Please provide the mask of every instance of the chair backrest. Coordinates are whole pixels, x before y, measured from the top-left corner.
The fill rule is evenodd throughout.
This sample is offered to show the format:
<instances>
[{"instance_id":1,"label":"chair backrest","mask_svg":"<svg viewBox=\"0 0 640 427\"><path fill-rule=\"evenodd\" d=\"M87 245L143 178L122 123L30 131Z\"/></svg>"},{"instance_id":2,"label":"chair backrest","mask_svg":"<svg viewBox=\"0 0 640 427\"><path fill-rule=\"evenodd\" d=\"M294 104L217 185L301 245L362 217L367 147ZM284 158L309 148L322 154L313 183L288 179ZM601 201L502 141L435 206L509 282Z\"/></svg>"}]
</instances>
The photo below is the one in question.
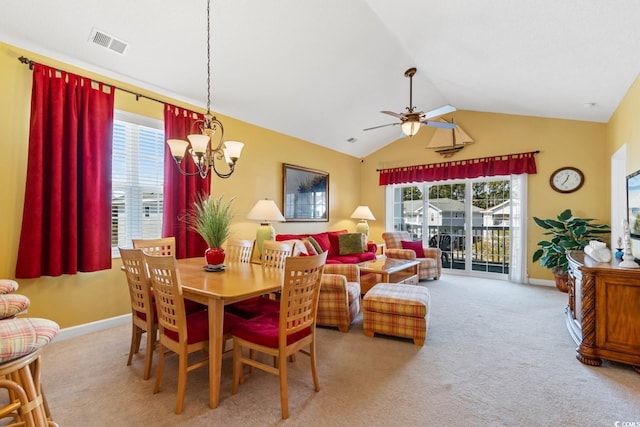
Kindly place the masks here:
<instances>
[{"instance_id":1,"label":"chair backrest","mask_svg":"<svg viewBox=\"0 0 640 427\"><path fill-rule=\"evenodd\" d=\"M229 239L227 242L226 259L230 262L247 263L251 262L254 244L254 241L250 240L240 239Z\"/></svg>"},{"instance_id":2,"label":"chair backrest","mask_svg":"<svg viewBox=\"0 0 640 427\"><path fill-rule=\"evenodd\" d=\"M150 281L148 275L143 251L140 249L127 249L119 248L125 274L127 279L131 303L132 313L135 317L136 313L144 314L144 318L153 321L154 312L154 308L152 304Z\"/></svg>"},{"instance_id":3,"label":"chair backrest","mask_svg":"<svg viewBox=\"0 0 640 427\"><path fill-rule=\"evenodd\" d=\"M385 242L386 249L402 249L402 241L410 241L411 239L409 233L406 231L397 231L393 232L383 232L382 237Z\"/></svg>"},{"instance_id":4,"label":"chair backrest","mask_svg":"<svg viewBox=\"0 0 640 427\"><path fill-rule=\"evenodd\" d=\"M175 237L165 237L167 238L149 239L132 239L133 247L137 249L142 249L146 254L155 255L168 255L175 256L175 245L176 247Z\"/></svg>"},{"instance_id":5,"label":"chair backrest","mask_svg":"<svg viewBox=\"0 0 640 427\"><path fill-rule=\"evenodd\" d=\"M281 242L270 240L266 240L263 242L262 257L261 259L263 268L268 269L284 269L286 259L291 256L293 249L293 245L289 243Z\"/></svg>"},{"instance_id":6,"label":"chair backrest","mask_svg":"<svg viewBox=\"0 0 640 427\"><path fill-rule=\"evenodd\" d=\"M144 255L149 272L151 284L154 290L159 329L161 335L165 335L168 330L178 335L180 343L187 340L185 309L180 280L177 270L177 262L173 256L148 255Z\"/></svg>"},{"instance_id":7,"label":"chair backrest","mask_svg":"<svg viewBox=\"0 0 640 427\"><path fill-rule=\"evenodd\" d=\"M327 256L326 251L321 254L313 256L293 257L287 257L285 263L283 285L280 304L280 325L279 342L281 349L286 345L286 337L311 326L312 330L315 326L319 294L322 275Z\"/></svg>"}]
</instances>

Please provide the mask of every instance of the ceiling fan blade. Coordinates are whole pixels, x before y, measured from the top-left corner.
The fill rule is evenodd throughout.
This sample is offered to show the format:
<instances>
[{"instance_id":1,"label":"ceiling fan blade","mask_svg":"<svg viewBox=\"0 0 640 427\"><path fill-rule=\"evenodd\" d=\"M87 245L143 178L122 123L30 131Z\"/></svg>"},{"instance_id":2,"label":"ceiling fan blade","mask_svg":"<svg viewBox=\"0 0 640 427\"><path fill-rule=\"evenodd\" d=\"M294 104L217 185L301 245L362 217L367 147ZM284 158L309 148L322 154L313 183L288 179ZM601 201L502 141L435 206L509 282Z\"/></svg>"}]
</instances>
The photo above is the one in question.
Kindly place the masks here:
<instances>
[{"instance_id":1,"label":"ceiling fan blade","mask_svg":"<svg viewBox=\"0 0 640 427\"><path fill-rule=\"evenodd\" d=\"M428 120L426 121L421 121L421 124L427 126L445 129L454 129L457 125L456 123L452 123L444 121L436 121Z\"/></svg>"},{"instance_id":2,"label":"ceiling fan blade","mask_svg":"<svg viewBox=\"0 0 640 427\"><path fill-rule=\"evenodd\" d=\"M382 125L372 127L363 129L363 131L366 131L379 128L390 126L398 125L401 123L396 123L398 122L394 123L393 123Z\"/></svg>"},{"instance_id":3,"label":"ceiling fan blade","mask_svg":"<svg viewBox=\"0 0 640 427\"><path fill-rule=\"evenodd\" d=\"M446 114L452 112L456 111L456 107L455 107L451 105L445 105L440 107L424 113L424 119L428 119Z\"/></svg>"},{"instance_id":4,"label":"ceiling fan blade","mask_svg":"<svg viewBox=\"0 0 640 427\"><path fill-rule=\"evenodd\" d=\"M389 111L381 111L381 113L387 114L397 118L402 120L403 114L399 113L397 113Z\"/></svg>"}]
</instances>

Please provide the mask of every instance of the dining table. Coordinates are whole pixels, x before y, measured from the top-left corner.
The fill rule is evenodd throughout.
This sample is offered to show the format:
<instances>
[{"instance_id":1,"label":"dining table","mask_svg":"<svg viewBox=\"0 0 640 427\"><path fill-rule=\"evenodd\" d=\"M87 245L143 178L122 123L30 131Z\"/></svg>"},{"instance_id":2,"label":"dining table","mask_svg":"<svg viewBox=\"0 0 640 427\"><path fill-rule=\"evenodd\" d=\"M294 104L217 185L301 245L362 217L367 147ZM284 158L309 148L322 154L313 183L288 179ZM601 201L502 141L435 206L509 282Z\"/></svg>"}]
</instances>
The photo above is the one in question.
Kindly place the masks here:
<instances>
[{"instance_id":1,"label":"dining table","mask_svg":"<svg viewBox=\"0 0 640 427\"><path fill-rule=\"evenodd\" d=\"M209 347L209 374L210 408L217 408L219 401L222 363L224 306L242 300L280 290L283 282L283 270L263 270L261 264L233 262L227 263L222 270L212 271L207 271L207 264L204 257L181 259L177 260L178 270L183 292L183 297L206 305L208 309Z\"/></svg>"}]
</instances>

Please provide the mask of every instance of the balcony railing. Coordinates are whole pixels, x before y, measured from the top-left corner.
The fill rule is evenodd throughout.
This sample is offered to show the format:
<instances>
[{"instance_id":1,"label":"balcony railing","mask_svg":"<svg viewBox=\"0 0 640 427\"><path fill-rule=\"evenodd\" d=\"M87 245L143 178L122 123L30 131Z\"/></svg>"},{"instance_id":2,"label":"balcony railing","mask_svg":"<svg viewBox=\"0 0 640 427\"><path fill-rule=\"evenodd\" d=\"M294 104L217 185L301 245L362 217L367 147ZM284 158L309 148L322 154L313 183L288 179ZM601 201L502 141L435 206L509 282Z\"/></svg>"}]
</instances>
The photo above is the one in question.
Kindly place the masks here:
<instances>
[{"instance_id":1,"label":"balcony railing","mask_svg":"<svg viewBox=\"0 0 640 427\"><path fill-rule=\"evenodd\" d=\"M508 274L510 254L509 228L498 226L473 226L472 230L471 243L471 262L472 270ZM438 247L442 250L442 260L444 268L465 270L465 255L467 244L463 229L453 229L441 226L428 226L429 239L424 239L429 242L429 246ZM417 237L418 226L412 230L414 238L422 238L422 233Z\"/></svg>"}]
</instances>

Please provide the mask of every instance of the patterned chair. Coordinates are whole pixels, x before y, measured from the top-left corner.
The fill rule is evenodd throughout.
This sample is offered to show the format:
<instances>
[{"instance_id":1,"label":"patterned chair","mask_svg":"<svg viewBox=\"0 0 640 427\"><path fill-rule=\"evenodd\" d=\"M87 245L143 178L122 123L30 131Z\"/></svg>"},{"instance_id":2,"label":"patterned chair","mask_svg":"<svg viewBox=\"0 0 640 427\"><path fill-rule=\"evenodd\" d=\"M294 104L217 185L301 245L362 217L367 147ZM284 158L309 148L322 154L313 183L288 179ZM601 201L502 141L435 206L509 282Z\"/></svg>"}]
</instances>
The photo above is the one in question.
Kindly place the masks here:
<instances>
[{"instance_id":1,"label":"patterned chair","mask_svg":"<svg viewBox=\"0 0 640 427\"><path fill-rule=\"evenodd\" d=\"M412 242L409 233L405 231L397 232L384 232L382 236L385 242L385 255L390 258L401 259L420 260L419 273L419 280L430 278L437 280L440 278L442 269L441 250L438 248L422 247L424 253L424 257L418 257L414 249L405 249L402 242Z\"/></svg>"},{"instance_id":2,"label":"patterned chair","mask_svg":"<svg viewBox=\"0 0 640 427\"><path fill-rule=\"evenodd\" d=\"M338 327L339 331L345 333L349 331L350 325L360 310L360 296L361 292L359 268L357 264L327 264L324 269L324 273L322 277L318 307L317 317L316 321L318 325Z\"/></svg>"}]
</instances>

